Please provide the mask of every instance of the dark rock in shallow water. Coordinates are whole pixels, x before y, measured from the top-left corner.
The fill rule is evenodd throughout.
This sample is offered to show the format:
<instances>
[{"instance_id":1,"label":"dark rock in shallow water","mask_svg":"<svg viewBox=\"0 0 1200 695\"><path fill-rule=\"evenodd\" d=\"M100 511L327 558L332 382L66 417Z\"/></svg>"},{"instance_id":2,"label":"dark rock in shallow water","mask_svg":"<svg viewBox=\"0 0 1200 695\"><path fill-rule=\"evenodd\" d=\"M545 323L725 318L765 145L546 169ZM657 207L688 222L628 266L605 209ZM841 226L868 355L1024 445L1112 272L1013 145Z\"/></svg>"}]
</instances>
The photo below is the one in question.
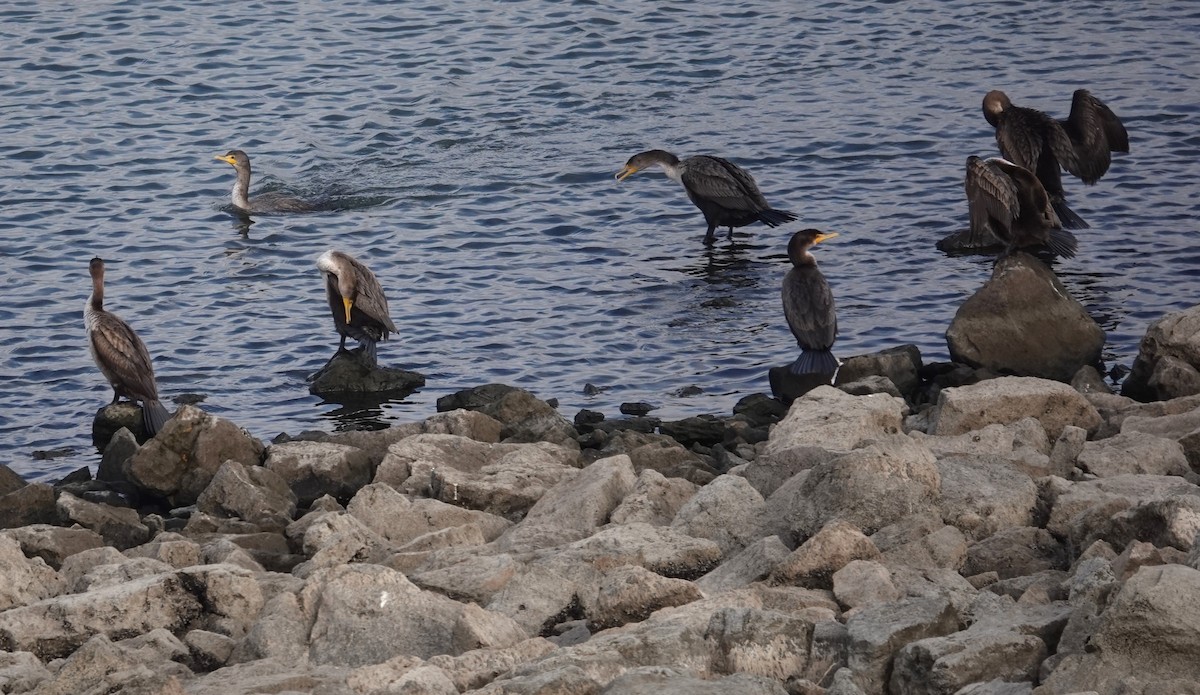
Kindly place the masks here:
<instances>
[{"instance_id":1,"label":"dark rock in shallow water","mask_svg":"<svg viewBox=\"0 0 1200 695\"><path fill-rule=\"evenodd\" d=\"M1051 270L1031 255L1017 252L998 260L987 283L960 307L946 334L950 354L954 361L1022 376L1033 376L1067 382L1084 365L1098 363L1105 338L1104 332L1086 312L1081 304L1070 296Z\"/></svg>"},{"instance_id":2,"label":"dark rock in shallow water","mask_svg":"<svg viewBox=\"0 0 1200 695\"><path fill-rule=\"evenodd\" d=\"M675 421L668 421L662 422L659 428L661 434L671 437L685 447L690 447L694 444L698 443L705 446L710 446L723 442L725 437L725 422L711 416L697 416Z\"/></svg>"},{"instance_id":3,"label":"dark rock in shallow water","mask_svg":"<svg viewBox=\"0 0 1200 695\"><path fill-rule=\"evenodd\" d=\"M908 344L865 355L858 355L845 359L838 371L835 381L835 385L849 384L873 376L880 376L888 378L902 395L909 397L920 384L919 373L923 365L919 349L914 345Z\"/></svg>"},{"instance_id":4,"label":"dark rock in shallow water","mask_svg":"<svg viewBox=\"0 0 1200 695\"><path fill-rule=\"evenodd\" d=\"M987 229L975 237L969 229L949 234L936 243L936 249L948 254L964 254L977 253L984 254L1002 252L1006 246Z\"/></svg>"},{"instance_id":5,"label":"dark rock in shallow water","mask_svg":"<svg viewBox=\"0 0 1200 695\"><path fill-rule=\"evenodd\" d=\"M577 447L578 432L572 424L560 415L550 403L539 399L531 393L521 388L500 384L489 384L467 389L439 398L436 407L439 412L463 409L479 411L502 423L501 440L508 442L530 442L545 441L570 447Z\"/></svg>"},{"instance_id":6,"label":"dark rock in shallow water","mask_svg":"<svg viewBox=\"0 0 1200 695\"><path fill-rule=\"evenodd\" d=\"M640 416L645 415L655 408L651 404L643 402L627 402L622 404L618 407L621 413L627 415Z\"/></svg>"},{"instance_id":7,"label":"dark rock in shallow water","mask_svg":"<svg viewBox=\"0 0 1200 695\"><path fill-rule=\"evenodd\" d=\"M732 411L734 415L743 417L752 427L764 427L779 421L787 414L787 407L782 401L763 394L751 394L740 399L733 407Z\"/></svg>"},{"instance_id":8,"label":"dark rock in shallow water","mask_svg":"<svg viewBox=\"0 0 1200 695\"><path fill-rule=\"evenodd\" d=\"M1167 400L1200 392L1200 305L1181 312L1169 314L1150 325L1140 344L1139 352L1131 372L1122 387L1121 394L1142 401Z\"/></svg>"},{"instance_id":9,"label":"dark rock in shallow water","mask_svg":"<svg viewBox=\"0 0 1200 695\"><path fill-rule=\"evenodd\" d=\"M605 417L603 413L586 409L582 409L575 415L574 422L578 429L580 426L594 425L605 420Z\"/></svg>"},{"instance_id":10,"label":"dark rock in shallow water","mask_svg":"<svg viewBox=\"0 0 1200 695\"><path fill-rule=\"evenodd\" d=\"M342 351L335 354L320 370L310 377L310 393L325 397L343 394L387 394L399 397L408 394L425 385L425 377L418 373L396 368L382 367L370 364L359 351Z\"/></svg>"},{"instance_id":11,"label":"dark rock in shallow water","mask_svg":"<svg viewBox=\"0 0 1200 695\"><path fill-rule=\"evenodd\" d=\"M98 450L102 451L106 448L114 434L122 428L128 429L139 443L146 441L143 419L142 408L135 403L121 402L104 406L97 411L93 421L92 433L93 443Z\"/></svg>"}]
</instances>

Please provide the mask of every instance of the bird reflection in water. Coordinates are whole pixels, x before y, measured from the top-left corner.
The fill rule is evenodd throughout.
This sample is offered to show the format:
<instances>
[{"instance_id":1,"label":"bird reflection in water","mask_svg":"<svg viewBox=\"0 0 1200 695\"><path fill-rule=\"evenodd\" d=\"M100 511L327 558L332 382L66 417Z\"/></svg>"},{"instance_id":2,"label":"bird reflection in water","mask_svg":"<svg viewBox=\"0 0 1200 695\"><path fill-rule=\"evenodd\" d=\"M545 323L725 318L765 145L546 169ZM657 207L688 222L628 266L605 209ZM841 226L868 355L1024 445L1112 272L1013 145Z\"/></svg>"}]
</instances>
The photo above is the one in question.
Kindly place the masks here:
<instances>
[{"instance_id":1,"label":"bird reflection in water","mask_svg":"<svg viewBox=\"0 0 1200 695\"><path fill-rule=\"evenodd\" d=\"M385 418L383 406L388 403L398 403L404 400L393 398L376 398L357 394L352 396L348 395L340 402L327 399L318 404L319 407L336 406L330 410L324 410L321 415L334 422L334 432L363 431L374 431L388 428L392 425Z\"/></svg>"}]
</instances>

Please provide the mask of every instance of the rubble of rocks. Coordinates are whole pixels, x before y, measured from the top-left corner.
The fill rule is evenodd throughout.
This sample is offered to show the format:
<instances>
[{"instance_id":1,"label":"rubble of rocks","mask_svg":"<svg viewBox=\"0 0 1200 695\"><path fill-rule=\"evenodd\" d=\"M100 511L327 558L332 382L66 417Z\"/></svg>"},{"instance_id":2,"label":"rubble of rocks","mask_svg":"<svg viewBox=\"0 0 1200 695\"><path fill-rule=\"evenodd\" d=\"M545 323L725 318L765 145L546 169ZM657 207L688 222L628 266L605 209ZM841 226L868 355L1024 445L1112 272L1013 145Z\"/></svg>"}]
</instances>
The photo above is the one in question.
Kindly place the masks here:
<instances>
[{"instance_id":1,"label":"rubble of rocks","mask_svg":"<svg viewBox=\"0 0 1200 695\"><path fill-rule=\"evenodd\" d=\"M532 695L617 693L770 695L1200 693L1200 418L1200 394L1145 404L1111 393L1093 375L1076 375L1080 388L1035 377L1001 376L964 365L923 365L914 347L847 359L837 386L818 386L787 406L766 396L747 397L730 416L664 421L642 413L614 420L585 410L571 423L527 391L495 384L454 394L427 420L372 432L306 433L262 444L228 421L185 405L156 438L139 447L128 430L113 436L97 478L75 473L60 484L26 483L0 466L0 691L7 693L141 693L234 695L266 692Z\"/></svg>"}]
</instances>

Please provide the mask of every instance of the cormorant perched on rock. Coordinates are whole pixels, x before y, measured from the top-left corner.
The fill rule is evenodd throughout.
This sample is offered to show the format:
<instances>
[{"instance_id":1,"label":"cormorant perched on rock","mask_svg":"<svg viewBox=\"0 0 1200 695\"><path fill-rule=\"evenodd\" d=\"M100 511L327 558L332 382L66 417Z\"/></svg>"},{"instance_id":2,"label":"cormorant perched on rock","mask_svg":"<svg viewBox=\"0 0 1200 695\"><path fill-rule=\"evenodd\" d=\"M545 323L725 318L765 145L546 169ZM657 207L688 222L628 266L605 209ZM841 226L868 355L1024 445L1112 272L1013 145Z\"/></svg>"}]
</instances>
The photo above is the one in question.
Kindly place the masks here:
<instances>
[{"instance_id":1,"label":"cormorant perched on rock","mask_svg":"<svg viewBox=\"0 0 1200 695\"><path fill-rule=\"evenodd\" d=\"M789 368L793 374L815 373L834 374L840 364L831 351L837 335L837 322L833 295L810 250L815 244L837 236L837 233L824 233L814 229L806 229L793 234L788 245L788 256L793 266L786 275L782 287L782 302L786 320L802 351Z\"/></svg>"},{"instance_id":2,"label":"cormorant perched on rock","mask_svg":"<svg viewBox=\"0 0 1200 695\"><path fill-rule=\"evenodd\" d=\"M680 159L672 153L661 150L650 150L633 156L615 176L619 181L650 166L661 167L669 178L682 183L689 198L702 212L708 225L705 243L714 242L716 227L728 226L730 238L734 227L741 227L757 221L772 227L798 219L791 211L773 209L767 202L750 174L742 168L720 157L701 155Z\"/></svg>"},{"instance_id":3,"label":"cormorant perched on rock","mask_svg":"<svg viewBox=\"0 0 1200 695\"><path fill-rule=\"evenodd\" d=\"M1001 158L982 159L972 155L967 161L964 187L969 206L971 238L978 241L988 230L1006 245L1006 253L1015 249L1033 246L1045 246L1057 255L1069 258L1076 254L1077 241L1073 234L1063 229L1047 192L1037 177L1027 169Z\"/></svg>"},{"instance_id":4,"label":"cormorant perched on rock","mask_svg":"<svg viewBox=\"0 0 1200 695\"><path fill-rule=\"evenodd\" d=\"M316 264L324 276L327 296L337 331L341 337L339 351L344 350L347 336L359 341L370 364L376 365L376 343L397 330L390 317L387 301L381 286L371 270L348 254L334 250L328 250L318 258Z\"/></svg>"},{"instance_id":5,"label":"cormorant perched on rock","mask_svg":"<svg viewBox=\"0 0 1200 695\"><path fill-rule=\"evenodd\" d=\"M1035 173L1045 189L1064 228L1071 229L1088 228L1086 222L1067 207L1061 181L1060 167L1089 184L1093 184L1107 172L1111 161L1110 152L1129 152L1128 134L1119 118L1103 103L1083 88L1074 92L1070 114L1066 120L1057 120L1038 110L1013 105L1004 92L994 89L983 98L983 111L986 119L995 129L1000 152L1008 160Z\"/></svg>"},{"instance_id":6,"label":"cormorant perched on rock","mask_svg":"<svg viewBox=\"0 0 1200 695\"><path fill-rule=\"evenodd\" d=\"M84 316L90 351L95 363L114 390L113 404L123 396L142 403L143 421L147 437L151 437L160 431L170 416L159 400L151 358L144 343L127 323L103 307L105 265L101 258L92 258L89 267L92 283L92 291L85 305Z\"/></svg>"},{"instance_id":7,"label":"cormorant perched on rock","mask_svg":"<svg viewBox=\"0 0 1200 695\"><path fill-rule=\"evenodd\" d=\"M249 157L244 151L236 149L214 158L232 165L238 174L232 190L232 205L244 213L282 213L311 212L316 208L312 203L298 198L275 192L265 192L250 198L248 194L251 175L251 167Z\"/></svg>"}]
</instances>

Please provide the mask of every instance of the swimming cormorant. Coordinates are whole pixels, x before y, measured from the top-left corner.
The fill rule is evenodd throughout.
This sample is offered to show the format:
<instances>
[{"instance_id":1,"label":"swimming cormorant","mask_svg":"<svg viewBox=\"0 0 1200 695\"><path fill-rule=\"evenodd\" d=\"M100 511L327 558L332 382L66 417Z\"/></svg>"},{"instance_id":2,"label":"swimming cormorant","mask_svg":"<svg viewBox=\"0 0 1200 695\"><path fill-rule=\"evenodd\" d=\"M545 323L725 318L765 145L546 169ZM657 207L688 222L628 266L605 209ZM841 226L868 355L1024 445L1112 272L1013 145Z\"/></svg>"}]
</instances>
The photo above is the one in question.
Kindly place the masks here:
<instances>
[{"instance_id":1,"label":"swimming cormorant","mask_svg":"<svg viewBox=\"0 0 1200 695\"><path fill-rule=\"evenodd\" d=\"M232 190L232 204L242 213L278 213L309 212L315 209L313 203L277 192L265 192L250 198L248 194L251 175L251 167L249 157L244 151L236 149L214 158L232 165L238 174Z\"/></svg>"},{"instance_id":2,"label":"swimming cormorant","mask_svg":"<svg viewBox=\"0 0 1200 695\"><path fill-rule=\"evenodd\" d=\"M983 98L983 112L988 122L995 127L995 137L1004 158L1035 173L1047 193L1063 227L1070 229L1083 229L1089 226L1066 205L1060 172L1060 167L1088 184L1093 184L1107 172L1111 161L1111 152L1129 152L1128 134L1120 120L1105 104L1084 89L1074 91L1070 114L1066 120L1057 120L1038 110L1013 105L1004 92L994 89Z\"/></svg>"},{"instance_id":3,"label":"swimming cormorant","mask_svg":"<svg viewBox=\"0 0 1200 695\"><path fill-rule=\"evenodd\" d=\"M345 350L345 343L347 336L360 342L371 365L376 364L376 343L397 330L390 317L387 301L379 282L371 270L348 254L333 250L328 250L318 258L316 264L324 276L327 296L337 331L341 337L339 351Z\"/></svg>"},{"instance_id":4,"label":"swimming cormorant","mask_svg":"<svg viewBox=\"0 0 1200 695\"><path fill-rule=\"evenodd\" d=\"M714 242L716 227L728 226L730 238L734 227L740 227L759 221L772 227L798 219L791 211L773 209L767 202L750 174L740 167L722 158L708 155L697 155L680 160L676 155L662 150L651 150L632 156L615 176L619 181L652 165L662 168L668 177L683 184L689 198L702 212L708 225L705 243Z\"/></svg>"},{"instance_id":5,"label":"swimming cormorant","mask_svg":"<svg viewBox=\"0 0 1200 695\"><path fill-rule=\"evenodd\" d=\"M85 306L84 316L90 351L95 363L114 390L113 404L117 403L122 396L141 402L146 436L151 437L160 431L170 416L159 400L151 358L144 343L127 323L103 308L105 264L101 258L92 258L89 267L92 283L92 291Z\"/></svg>"}]
</instances>

